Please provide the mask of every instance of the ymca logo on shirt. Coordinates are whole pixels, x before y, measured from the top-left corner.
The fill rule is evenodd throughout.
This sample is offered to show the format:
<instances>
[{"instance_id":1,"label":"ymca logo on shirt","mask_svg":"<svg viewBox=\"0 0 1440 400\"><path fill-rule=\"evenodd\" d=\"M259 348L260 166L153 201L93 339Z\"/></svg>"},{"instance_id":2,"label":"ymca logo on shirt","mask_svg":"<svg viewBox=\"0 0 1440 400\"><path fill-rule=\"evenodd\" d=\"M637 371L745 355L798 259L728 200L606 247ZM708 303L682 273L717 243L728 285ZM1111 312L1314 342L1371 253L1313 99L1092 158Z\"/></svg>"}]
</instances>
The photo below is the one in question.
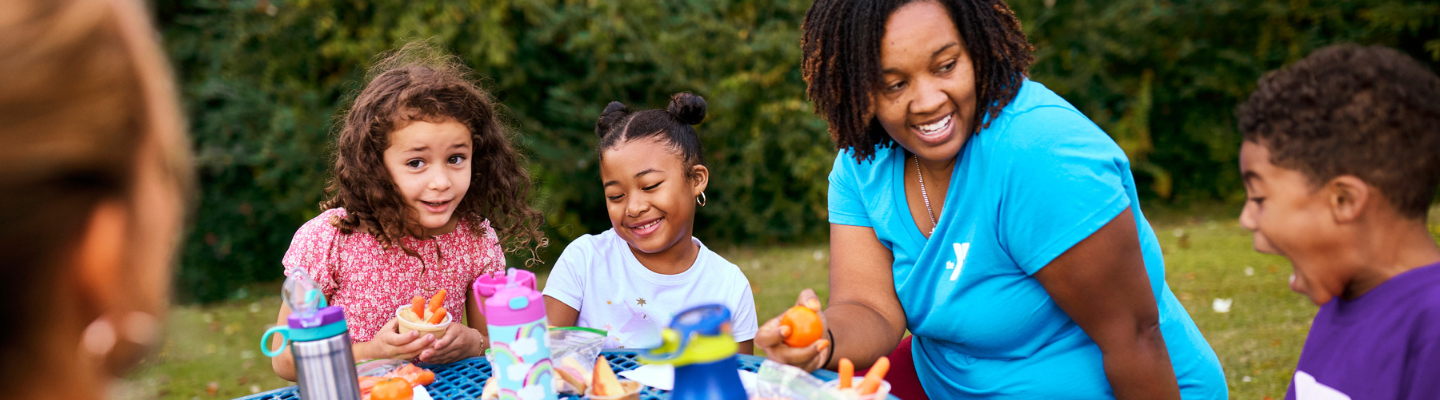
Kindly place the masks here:
<instances>
[{"instance_id":1,"label":"ymca logo on shirt","mask_svg":"<svg viewBox=\"0 0 1440 400\"><path fill-rule=\"evenodd\" d=\"M949 281L956 281L960 275L964 265L967 254L971 243L967 242L965 243L954 243L953 246L955 254L955 261L947 261L946 266L946 270L953 270L949 276Z\"/></svg>"},{"instance_id":2,"label":"ymca logo on shirt","mask_svg":"<svg viewBox=\"0 0 1440 400\"><path fill-rule=\"evenodd\" d=\"M1338 390L1318 382L1315 377L1303 371L1296 371L1294 378L1294 383L1296 395L1296 400L1349 400L1352 398Z\"/></svg>"}]
</instances>

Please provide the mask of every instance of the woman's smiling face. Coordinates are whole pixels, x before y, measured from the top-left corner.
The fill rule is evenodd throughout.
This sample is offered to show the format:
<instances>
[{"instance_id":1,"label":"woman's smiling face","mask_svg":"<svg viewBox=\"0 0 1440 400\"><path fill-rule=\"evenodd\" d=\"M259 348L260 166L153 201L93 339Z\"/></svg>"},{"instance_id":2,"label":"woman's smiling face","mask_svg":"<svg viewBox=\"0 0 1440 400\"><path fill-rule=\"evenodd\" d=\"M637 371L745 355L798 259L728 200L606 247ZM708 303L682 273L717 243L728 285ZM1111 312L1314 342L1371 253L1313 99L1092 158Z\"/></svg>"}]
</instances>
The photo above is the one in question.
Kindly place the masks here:
<instances>
[{"instance_id":1,"label":"woman's smiling face","mask_svg":"<svg viewBox=\"0 0 1440 400\"><path fill-rule=\"evenodd\" d=\"M928 161L941 162L954 158L967 139L974 121L977 100L973 67L970 57L947 9L935 1L921 1L903 5L888 17L881 45L881 68L883 81L873 95L876 118L889 135L904 148Z\"/></svg>"},{"instance_id":2,"label":"woman's smiling face","mask_svg":"<svg viewBox=\"0 0 1440 400\"><path fill-rule=\"evenodd\" d=\"M648 254L658 253L669 249L682 240L689 240L692 235L697 196L704 190L708 182L708 170L703 166L686 167L684 161L673 147L655 137L622 142L602 153L600 171L606 198L608 215L617 233L635 249Z\"/></svg>"}]
</instances>

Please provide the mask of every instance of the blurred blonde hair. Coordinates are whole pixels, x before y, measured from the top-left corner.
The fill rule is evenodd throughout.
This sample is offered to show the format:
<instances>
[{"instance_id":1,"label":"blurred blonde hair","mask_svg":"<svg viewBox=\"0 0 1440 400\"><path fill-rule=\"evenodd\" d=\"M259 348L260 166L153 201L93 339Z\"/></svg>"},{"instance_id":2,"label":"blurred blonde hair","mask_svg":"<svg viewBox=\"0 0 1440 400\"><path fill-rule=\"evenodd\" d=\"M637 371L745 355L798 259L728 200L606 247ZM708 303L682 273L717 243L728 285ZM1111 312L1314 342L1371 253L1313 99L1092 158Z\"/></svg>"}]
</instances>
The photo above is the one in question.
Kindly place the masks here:
<instances>
[{"instance_id":1,"label":"blurred blonde hair","mask_svg":"<svg viewBox=\"0 0 1440 400\"><path fill-rule=\"evenodd\" d=\"M92 210L104 199L128 199L138 162L160 162L185 189L190 183L188 144L173 150L160 160L137 160L137 153L146 140L156 140L159 131L179 135L182 126L171 75L142 4L131 0L6 0L0 7L0 116L0 280L9 286L0 295L0 320L22 325L41 322L52 312L45 299L64 294L54 293L70 248L82 234ZM0 382L24 378L29 364L41 358L37 344L45 329L0 329Z\"/></svg>"}]
</instances>

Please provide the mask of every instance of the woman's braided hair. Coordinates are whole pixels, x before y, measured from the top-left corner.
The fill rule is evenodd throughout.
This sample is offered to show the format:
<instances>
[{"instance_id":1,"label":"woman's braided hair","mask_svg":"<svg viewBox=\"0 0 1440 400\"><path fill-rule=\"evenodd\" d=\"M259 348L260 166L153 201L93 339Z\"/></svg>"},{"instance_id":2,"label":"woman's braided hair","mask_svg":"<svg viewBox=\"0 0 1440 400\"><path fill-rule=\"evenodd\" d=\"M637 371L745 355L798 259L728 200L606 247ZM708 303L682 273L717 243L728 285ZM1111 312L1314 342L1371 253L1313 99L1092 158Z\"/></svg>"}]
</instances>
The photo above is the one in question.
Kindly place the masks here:
<instances>
[{"instance_id":1,"label":"woman's braided hair","mask_svg":"<svg viewBox=\"0 0 1440 400\"><path fill-rule=\"evenodd\" d=\"M895 143L875 119L872 100L882 81L880 58L881 43L889 16L901 6L918 0L817 0L807 13L802 27L803 77L808 84L807 94L815 105L815 112L827 120L829 131L838 148L852 150L859 162L873 157L876 146L886 148ZM974 131L985 128L1017 94L1033 61L1033 46L1029 44L1013 11L1001 0L922 0L937 1L947 9L974 64L977 98Z\"/></svg>"}]
</instances>

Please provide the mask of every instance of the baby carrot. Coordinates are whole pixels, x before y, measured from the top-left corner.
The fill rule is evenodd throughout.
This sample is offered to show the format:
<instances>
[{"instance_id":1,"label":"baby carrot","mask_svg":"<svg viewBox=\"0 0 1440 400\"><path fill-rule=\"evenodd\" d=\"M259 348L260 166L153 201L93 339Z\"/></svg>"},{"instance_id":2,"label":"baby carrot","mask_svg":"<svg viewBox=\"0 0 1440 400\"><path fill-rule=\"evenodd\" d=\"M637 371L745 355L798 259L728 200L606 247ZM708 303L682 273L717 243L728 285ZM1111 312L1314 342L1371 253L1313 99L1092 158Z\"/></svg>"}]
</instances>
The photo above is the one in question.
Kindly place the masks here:
<instances>
[{"instance_id":1,"label":"baby carrot","mask_svg":"<svg viewBox=\"0 0 1440 400\"><path fill-rule=\"evenodd\" d=\"M429 309L432 313L437 309L441 308L446 295L446 290L441 289L430 299L429 304Z\"/></svg>"},{"instance_id":2,"label":"baby carrot","mask_svg":"<svg viewBox=\"0 0 1440 400\"><path fill-rule=\"evenodd\" d=\"M430 317L425 323L432 324L437 324L443 321L447 313L445 309L441 308L435 310Z\"/></svg>"},{"instance_id":3,"label":"baby carrot","mask_svg":"<svg viewBox=\"0 0 1440 400\"><path fill-rule=\"evenodd\" d=\"M858 389L861 396L865 395L874 394L879 388L884 376L888 371L890 364L888 358L881 356L869 370Z\"/></svg>"},{"instance_id":4,"label":"baby carrot","mask_svg":"<svg viewBox=\"0 0 1440 400\"><path fill-rule=\"evenodd\" d=\"M421 296L415 296L412 300L412 310L415 314L417 318L423 318L425 309L425 299Z\"/></svg>"},{"instance_id":5,"label":"baby carrot","mask_svg":"<svg viewBox=\"0 0 1440 400\"><path fill-rule=\"evenodd\" d=\"M841 358L839 366L839 389L847 389L851 388L854 371L854 366L852 361L847 358Z\"/></svg>"}]
</instances>

